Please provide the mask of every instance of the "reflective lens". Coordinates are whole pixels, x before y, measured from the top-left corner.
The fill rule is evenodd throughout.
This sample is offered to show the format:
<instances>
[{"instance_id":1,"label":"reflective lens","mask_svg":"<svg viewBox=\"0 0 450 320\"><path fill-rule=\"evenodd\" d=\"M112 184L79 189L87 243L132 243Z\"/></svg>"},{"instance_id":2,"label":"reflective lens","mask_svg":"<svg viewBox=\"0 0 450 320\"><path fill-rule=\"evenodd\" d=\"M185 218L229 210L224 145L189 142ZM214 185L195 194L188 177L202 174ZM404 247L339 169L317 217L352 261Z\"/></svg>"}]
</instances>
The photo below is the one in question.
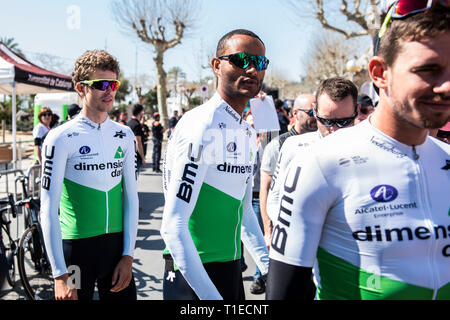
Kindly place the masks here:
<instances>
[{"instance_id":1,"label":"reflective lens","mask_svg":"<svg viewBox=\"0 0 450 320\"><path fill-rule=\"evenodd\" d=\"M314 115L314 113L313 109L303 109L300 108L296 109L304 112L307 114L311 117L315 116Z\"/></svg>"},{"instance_id":2,"label":"reflective lens","mask_svg":"<svg viewBox=\"0 0 450 320\"><path fill-rule=\"evenodd\" d=\"M80 83L86 84L90 86L91 88L102 91L105 91L110 87L112 91L116 91L120 85L120 81L113 79L97 79L95 80L90 80L80 81Z\"/></svg>"},{"instance_id":3,"label":"reflective lens","mask_svg":"<svg viewBox=\"0 0 450 320\"><path fill-rule=\"evenodd\" d=\"M346 118L329 118L321 117L317 115L315 115L318 120L324 125L327 127L332 127L335 125L340 128L343 128L352 125L357 115L355 114L354 116Z\"/></svg>"},{"instance_id":4,"label":"reflective lens","mask_svg":"<svg viewBox=\"0 0 450 320\"><path fill-rule=\"evenodd\" d=\"M248 54L244 52L240 52L234 54L226 55L218 57L218 59L228 60L229 61L236 66L240 68L245 69L249 66L252 61L255 66L256 70L260 71L262 70L266 70L268 66L269 62L269 61L265 56L261 55L254 55Z\"/></svg>"},{"instance_id":5,"label":"reflective lens","mask_svg":"<svg viewBox=\"0 0 450 320\"><path fill-rule=\"evenodd\" d=\"M376 55L378 51L380 39L384 36L387 30L388 25L391 19L401 19L419 13L424 12L432 8L435 4L439 3L445 6L450 7L450 0L397 0L391 5L389 10L380 28L376 42L374 48L374 55Z\"/></svg>"},{"instance_id":6,"label":"reflective lens","mask_svg":"<svg viewBox=\"0 0 450 320\"><path fill-rule=\"evenodd\" d=\"M395 10L393 14L393 17L403 17L407 15L416 13L424 11L430 8L431 8L432 4L433 4L433 0L401 0L397 2L395 6Z\"/></svg>"}]
</instances>

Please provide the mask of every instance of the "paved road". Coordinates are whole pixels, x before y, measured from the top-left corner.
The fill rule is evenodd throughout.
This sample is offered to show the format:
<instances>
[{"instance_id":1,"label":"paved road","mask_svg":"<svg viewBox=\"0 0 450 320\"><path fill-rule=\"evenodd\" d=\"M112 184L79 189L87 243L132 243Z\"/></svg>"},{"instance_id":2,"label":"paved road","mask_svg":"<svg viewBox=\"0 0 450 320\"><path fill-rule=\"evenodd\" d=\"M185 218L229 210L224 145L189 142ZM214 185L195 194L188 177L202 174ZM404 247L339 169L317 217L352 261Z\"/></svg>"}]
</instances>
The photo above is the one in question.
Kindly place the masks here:
<instances>
[{"instance_id":1,"label":"paved road","mask_svg":"<svg viewBox=\"0 0 450 320\"><path fill-rule=\"evenodd\" d=\"M162 286L163 270L164 266L162 256L162 252L165 246L160 234L160 228L164 203L164 198L162 190L162 179L161 174L153 173L149 164L140 174L138 181L138 187L140 206L139 222L133 270L137 288L138 300L162 300ZM246 262L249 268L243 273L246 296L247 300L264 299L266 295L252 295L249 290L252 280L252 276L255 271L255 265L252 259L245 252ZM19 279L14 289L8 289L8 294L0 299L10 300L25 299ZM147 154L147 160L151 163L151 145L148 145L149 154Z\"/></svg>"}]
</instances>

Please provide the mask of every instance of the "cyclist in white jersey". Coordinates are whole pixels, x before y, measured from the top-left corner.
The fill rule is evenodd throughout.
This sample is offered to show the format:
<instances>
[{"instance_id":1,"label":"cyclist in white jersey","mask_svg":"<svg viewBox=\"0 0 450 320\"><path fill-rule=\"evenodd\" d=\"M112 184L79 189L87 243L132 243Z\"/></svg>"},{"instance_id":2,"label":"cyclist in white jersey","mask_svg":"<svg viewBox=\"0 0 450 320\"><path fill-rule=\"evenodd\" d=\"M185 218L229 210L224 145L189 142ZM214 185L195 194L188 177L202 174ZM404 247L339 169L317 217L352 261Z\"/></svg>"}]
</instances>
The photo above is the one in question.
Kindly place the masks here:
<instances>
[{"instance_id":1,"label":"cyclist in white jersey","mask_svg":"<svg viewBox=\"0 0 450 320\"><path fill-rule=\"evenodd\" d=\"M304 298L313 265L318 299L450 299L450 200L447 193L450 188L450 146L428 136L428 129L441 127L450 117L450 9L434 0L432 7L415 8L414 13L408 12L412 7L401 1L396 1L386 17L377 45L376 55L369 63L369 72L374 83L380 90L380 100L375 112L366 120L352 128L345 129L323 139L312 147L309 157L296 157L291 161L280 198L280 206L272 240L267 299Z\"/></svg>"},{"instance_id":2,"label":"cyclist in white jersey","mask_svg":"<svg viewBox=\"0 0 450 320\"><path fill-rule=\"evenodd\" d=\"M84 108L77 117L50 131L44 143L42 154L43 161L42 170L41 216L44 239L55 279L55 299L93 299L96 280L100 299L136 299L136 290L132 273L132 263L137 229L138 209L136 155L133 133L130 129L109 119L107 112L111 110L118 85L119 66L115 58L104 51L87 51L76 61L73 79L76 89L83 101ZM69 278L68 266L76 266L74 274ZM71 286L71 280L75 280L75 288Z\"/></svg>"},{"instance_id":3,"label":"cyclist in white jersey","mask_svg":"<svg viewBox=\"0 0 450 320\"><path fill-rule=\"evenodd\" d=\"M256 155L256 131L242 117L245 106L260 90L268 60L264 57L265 46L256 34L246 30L233 30L222 37L218 44L217 57L212 59L212 66L218 77L218 89L214 96L203 105L186 113L178 123L170 137L165 157L163 170L164 178L165 203L161 233L168 249L165 253L166 263L163 291L164 299L220 299L235 300L244 299L241 266L241 225L242 229L242 240L264 275L268 272L268 252L255 214L252 208L252 170ZM174 259L168 259L169 254Z\"/></svg>"}]
</instances>

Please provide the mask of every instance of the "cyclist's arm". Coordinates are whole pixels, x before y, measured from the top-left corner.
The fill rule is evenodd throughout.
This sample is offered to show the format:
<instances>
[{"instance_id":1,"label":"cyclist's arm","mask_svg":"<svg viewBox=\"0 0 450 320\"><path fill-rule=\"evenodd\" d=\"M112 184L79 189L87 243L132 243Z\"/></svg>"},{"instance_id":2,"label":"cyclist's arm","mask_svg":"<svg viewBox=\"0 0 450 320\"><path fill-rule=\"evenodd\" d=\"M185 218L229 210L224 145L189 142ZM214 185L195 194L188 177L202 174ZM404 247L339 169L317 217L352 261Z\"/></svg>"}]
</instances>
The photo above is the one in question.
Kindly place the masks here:
<instances>
[{"instance_id":1,"label":"cyclist's arm","mask_svg":"<svg viewBox=\"0 0 450 320\"><path fill-rule=\"evenodd\" d=\"M123 210L123 224L124 228L123 241L123 251L122 255L134 256L136 237L138 226L139 206L139 202L137 188L137 171L135 157L136 153L135 152L136 148L131 129L126 137L129 138L127 151L124 158L123 175L123 193L124 197Z\"/></svg>"},{"instance_id":2,"label":"cyclist's arm","mask_svg":"<svg viewBox=\"0 0 450 320\"><path fill-rule=\"evenodd\" d=\"M279 186L282 172L281 165L284 153L283 154L283 147L280 151L277 162L276 167L274 174L271 178L269 187L267 195L266 208L267 216L273 223L276 219L278 209L279 191L280 193Z\"/></svg>"},{"instance_id":3,"label":"cyclist's arm","mask_svg":"<svg viewBox=\"0 0 450 320\"><path fill-rule=\"evenodd\" d=\"M52 131L45 139L42 149L42 168L41 191L41 222L45 245L52 268L54 278L67 273L63 252L61 231L58 213L59 206L68 153L61 135L56 134Z\"/></svg>"},{"instance_id":4,"label":"cyclist's arm","mask_svg":"<svg viewBox=\"0 0 450 320\"><path fill-rule=\"evenodd\" d=\"M246 248L261 271L264 276L268 271L268 263L269 259L268 252L264 238L252 205L252 185L251 178L247 185L245 198L244 201L243 213L242 228L241 232L242 240Z\"/></svg>"},{"instance_id":5,"label":"cyclist's arm","mask_svg":"<svg viewBox=\"0 0 450 320\"><path fill-rule=\"evenodd\" d=\"M337 197L333 187L328 184L319 166L317 158L313 155L309 155L306 160L305 154L294 158L288 166L285 182L281 185L279 214L274 225L270 254L271 264L277 266L270 270L268 289L268 299L292 299L295 290L297 297L303 297L308 289L308 285L304 285L310 273L308 269L313 267L322 233L322 229L327 213ZM292 289L294 285L290 281L298 281L296 290Z\"/></svg>"},{"instance_id":6,"label":"cyclist's arm","mask_svg":"<svg viewBox=\"0 0 450 320\"><path fill-rule=\"evenodd\" d=\"M223 299L205 270L188 228L188 222L196 203L208 166L205 161L202 137L204 129L196 128L195 133L187 133L187 130L178 130L176 136L172 138L170 149L166 152L166 157L170 156L173 160L171 167L164 170L170 170L170 180L167 187L161 230L161 235L175 262L185 279L200 299L215 300Z\"/></svg>"}]
</instances>

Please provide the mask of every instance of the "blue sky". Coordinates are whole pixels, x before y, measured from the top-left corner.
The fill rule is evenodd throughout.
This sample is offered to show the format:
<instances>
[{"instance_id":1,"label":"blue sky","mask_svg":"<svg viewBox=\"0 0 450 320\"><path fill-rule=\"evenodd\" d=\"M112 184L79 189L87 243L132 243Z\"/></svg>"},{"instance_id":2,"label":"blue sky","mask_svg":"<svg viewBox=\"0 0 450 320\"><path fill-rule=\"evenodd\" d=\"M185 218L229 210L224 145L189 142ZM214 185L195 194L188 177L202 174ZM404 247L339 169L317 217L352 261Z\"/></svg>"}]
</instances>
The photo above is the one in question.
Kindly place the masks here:
<instances>
[{"instance_id":1,"label":"blue sky","mask_svg":"<svg viewBox=\"0 0 450 320\"><path fill-rule=\"evenodd\" d=\"M65 58L70 66L87 49L105 49L117 57L126 76L133 78L136 72L136 60L137 62L137 74L145 73L154 78L155 69L152 57L152 47L139 41L136 36L125 36L116 25L110 10L111 0L41 0L37 1L27 0L15 0L13 1L3 1L0 13L0 37L14 37L25 54L41 52ZM195 57L203 47L203 64L207 63L206 54L214 52L217 42L222 35L235 28L247 28L259 35L265 43L267 50L266 55L271 61L270 68L292 80L299 80L304 71L303 66L306 50L310 42L320 31L317 24L307 20L301 26L283 0L203 0L196 27L189 38L184 39L182 44L167 51L165 57L165 71L176 65L186 72L189 80L197 80L199 75L198 61ZM71 9L79 10L80 23L79 27L69 28L67 23L73 21L74 13ZM203 76L207 75L208 71L203 71Z\"/></svg>"}]
</instances>

